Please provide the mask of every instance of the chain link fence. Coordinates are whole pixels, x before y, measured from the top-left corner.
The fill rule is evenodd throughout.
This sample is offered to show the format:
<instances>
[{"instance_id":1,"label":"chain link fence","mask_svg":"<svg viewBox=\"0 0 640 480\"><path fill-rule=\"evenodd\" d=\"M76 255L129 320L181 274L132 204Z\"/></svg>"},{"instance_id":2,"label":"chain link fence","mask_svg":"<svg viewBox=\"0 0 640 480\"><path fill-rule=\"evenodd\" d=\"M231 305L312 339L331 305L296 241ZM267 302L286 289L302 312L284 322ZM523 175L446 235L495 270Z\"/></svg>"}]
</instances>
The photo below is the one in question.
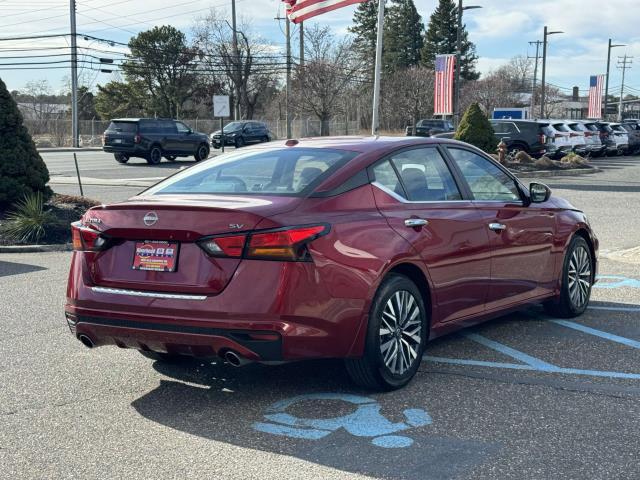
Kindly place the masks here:
<instances>
[{"instance_id":1,"label":"chain link fence","mask_svg":"<svg viewBox=\"0 0 640 480\"><path fill-rule=\"evenodd\" d=\"M42 148L68 147L72 146L72 130L71 119L25 119L24 123L34 139L37 147ZM102 143L102 135L109 125L110 121L92 120L84 120L79 122L80 146L85 147L100 147ZM297 138L320 136L322 131L322 122L312 118L294 119L292 123L292 137ZM325 126L331 136L344 135L357 135L362 134L358 120L333 120L326 122ZM220 120L194 118L196 119L181 119L181 121L188 125L196 131L208 134L220 129ZM265 123L276 139L286 138L286 120L254 119Z\"/></svg>"}]
</instances>

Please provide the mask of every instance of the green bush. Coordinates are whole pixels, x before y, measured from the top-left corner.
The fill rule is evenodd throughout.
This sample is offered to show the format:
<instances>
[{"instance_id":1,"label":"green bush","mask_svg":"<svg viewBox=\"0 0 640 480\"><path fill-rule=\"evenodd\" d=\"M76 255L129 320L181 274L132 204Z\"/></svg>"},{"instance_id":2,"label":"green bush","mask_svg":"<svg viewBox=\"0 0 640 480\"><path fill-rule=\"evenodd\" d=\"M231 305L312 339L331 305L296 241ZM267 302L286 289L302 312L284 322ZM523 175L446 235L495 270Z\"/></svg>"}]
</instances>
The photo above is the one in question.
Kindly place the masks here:
<instances>
[{"instance_id":1,"label":"green bush","mask_svg":"<svg viewBox=\"0 0 640 480\"><path fill-rule=\"evenodd\" d=\"M496 152L498 141L495 135L493 128L477 103L472 103L463 116L453 139L462 141L473 145L490 154Z\"/></svg>"},{"instance_id":2,"label":"green bush","mask_svg":"<svg viewBox=\"0 0 640 480\"><path fill-rule=\"evenodd\" d=\"M0 78L0 211L30 194L39 193L44 201L53 193L47 185L49 179L49 173L45 164L40 156L30 135L23 123L23 119L14 100L8 91L4 83Z\"/></svg>"},{"instance_id":3,"label":"green bush","mask_svg":"<svg viewBox=\"0 0 640 480\"><path fill-rule=\"evenodd\" d=\"M3 233L10 239L20 243L38 242L45 237L48 228L57 226L58 223L56 218L52 213L45 210L42 193L38 192L29 194L16 203L15 210L9 213L6 217L3 227Z\"/></svg>"}]
</instances>

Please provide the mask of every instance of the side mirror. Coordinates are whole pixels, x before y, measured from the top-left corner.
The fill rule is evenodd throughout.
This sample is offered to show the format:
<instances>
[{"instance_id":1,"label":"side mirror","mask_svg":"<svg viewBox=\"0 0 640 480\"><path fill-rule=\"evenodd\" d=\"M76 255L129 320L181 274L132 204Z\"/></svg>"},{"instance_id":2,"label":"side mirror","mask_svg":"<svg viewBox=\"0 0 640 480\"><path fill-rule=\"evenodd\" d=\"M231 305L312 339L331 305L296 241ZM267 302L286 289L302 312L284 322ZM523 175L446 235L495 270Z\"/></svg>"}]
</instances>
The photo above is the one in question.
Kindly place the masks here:
<instances>
[{"instance_id":1,"label":"side mirror","mask_svg":"<svg viewBox=\"0 0 640 480\"><path fill-rule=\"evenodd\" d=\"M530 199L532 203L543 203L550 199L551 193L551 189L547 185L540 183L534 183L536 182L530 184L529 190L530 192Z\"/></svg>"}]
</instances>

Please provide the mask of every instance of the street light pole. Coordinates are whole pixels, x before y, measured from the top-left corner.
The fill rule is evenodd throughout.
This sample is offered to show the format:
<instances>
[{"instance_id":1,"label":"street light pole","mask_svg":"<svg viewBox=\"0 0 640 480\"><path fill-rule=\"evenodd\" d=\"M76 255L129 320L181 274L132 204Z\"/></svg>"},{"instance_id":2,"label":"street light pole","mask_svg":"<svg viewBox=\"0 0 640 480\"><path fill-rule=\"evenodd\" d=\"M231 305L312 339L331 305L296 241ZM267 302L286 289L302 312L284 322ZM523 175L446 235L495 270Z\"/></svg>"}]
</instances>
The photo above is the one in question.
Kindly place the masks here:
<instances>
[{"instance_id":1,"label":"street light pole","mask_svg":"<svg viewBox=\"0 0 640 480\"><path fill-rule=\"evenodd\" d=\"M547 37L550 35L564 33L561 31L555 31L549 32L547 26L544 26L543 51L542 65L541 94L540 118L544 118L545 116L546 84L546 66L547 46L548 42Z\"/></svg>"},{"instance_id":2,"label":"street light pole","mask_svg":"<svg viewBox=\"0 0 640 480\"><path fill-rule=\"evenodd\" d=\"M606 119L608 104L609 78L610 72L610 65L611 49L616 47L627 46L623 44L612 44L612 39L609 39L608 42L607 66L606 72L605 93L603 119Z\"/></svg>"}]
</instances>

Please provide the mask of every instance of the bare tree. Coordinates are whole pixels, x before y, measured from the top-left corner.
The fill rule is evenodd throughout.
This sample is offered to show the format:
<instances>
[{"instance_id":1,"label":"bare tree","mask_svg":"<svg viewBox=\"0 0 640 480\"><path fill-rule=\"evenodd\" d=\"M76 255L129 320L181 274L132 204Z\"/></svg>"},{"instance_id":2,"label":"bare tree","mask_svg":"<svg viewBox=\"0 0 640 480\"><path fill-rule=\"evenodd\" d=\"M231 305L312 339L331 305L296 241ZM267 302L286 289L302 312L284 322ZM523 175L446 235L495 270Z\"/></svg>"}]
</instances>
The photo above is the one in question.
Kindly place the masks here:
<instances>
[{"instance_id":1,"label":"bare tree","mask_svg":"<svg viewBox=\"0 0 640 480\"><path fill-rule=\"evenodd\" d=\"M315 24L305 31L305 48L306 64L304 70L304 90L295 96L295 102L301 110L318 118L321 124L321 136L329 135L329 121L335 116L343 113L345 104L344 97L362 73L362 66L355 53L352 39L348 38L336 39L329 28Z\"/></svg>"},{"instance_id":2,"label":"bare tree","mask_svg":"<svg viewBox=\"0 0 640 480\"><path fill-rule=\"evenodd\" d=\"M236 30L238 47L237 55L233 45L233 30L222 12L212 8L209 15L197 22L194 28L195 42L201 53L201 60L206 67L206 72L210 75L226 78L227 92L232 95L234 104L239 102L241 109L241 117L248 119L252 119L258 106L264 99L264 95L272 92L278 82L278 76L284 69L277 59L277 55L266 41L252 33L250 26L247 22L242 21Z\"/></svg>"},{"instance_id":3,"label":"bare tree","mask_svg":"<svg viewBox=\"0 0 640 480\"><path fill-rule=\"evenodd\" d=\"M534 67L534 60L524 55L519 55L514 57L513 57L505 67L505 73L511 78L514 85L514 88L520 91L531 91L531 83Z\"/></svg>"},{"instance_id":4,"label":"bare tree","mask_svg":"<svg viewBox=\"0 0 640 480\"><path fill-rule=\"evenodd\" d=\"M427 68L417 66L397 71L385 80L383 95L383 118L387 128L392 129L402 128L409 124L415 126L420 119L431 114L433 110L434 71Z\"/></svg>"}]
</instances>

